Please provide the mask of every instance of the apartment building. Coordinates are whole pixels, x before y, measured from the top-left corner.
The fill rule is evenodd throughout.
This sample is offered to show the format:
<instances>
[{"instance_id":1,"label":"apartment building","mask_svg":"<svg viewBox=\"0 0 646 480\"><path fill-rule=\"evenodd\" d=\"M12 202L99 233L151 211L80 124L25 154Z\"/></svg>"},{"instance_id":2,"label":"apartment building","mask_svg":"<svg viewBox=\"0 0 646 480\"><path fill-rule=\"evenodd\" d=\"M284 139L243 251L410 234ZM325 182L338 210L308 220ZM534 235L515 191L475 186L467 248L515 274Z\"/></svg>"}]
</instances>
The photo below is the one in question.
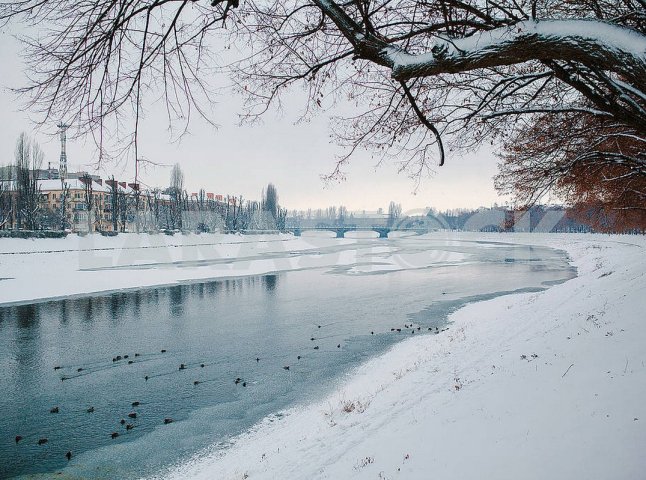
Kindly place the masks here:
<instances>
[{"instance_id":1,"label":"apartment building","mask_svg":"<svg viewBox=\"0 0 646 480\"><path fill-rule=\"evenodd\" d=\"M111 189L102 182L90 179L92 196L93 211L88 211L86 197L87 181L77 178L65 180L65 186L68 190L66 210L67 223L73 231L85 232L90 231L112 231L111 214ZM40 191L42 200L42 206L54 212L61 211L64 194L62 180L38 180L38 187Z\"/></svg>"}]
</instances>

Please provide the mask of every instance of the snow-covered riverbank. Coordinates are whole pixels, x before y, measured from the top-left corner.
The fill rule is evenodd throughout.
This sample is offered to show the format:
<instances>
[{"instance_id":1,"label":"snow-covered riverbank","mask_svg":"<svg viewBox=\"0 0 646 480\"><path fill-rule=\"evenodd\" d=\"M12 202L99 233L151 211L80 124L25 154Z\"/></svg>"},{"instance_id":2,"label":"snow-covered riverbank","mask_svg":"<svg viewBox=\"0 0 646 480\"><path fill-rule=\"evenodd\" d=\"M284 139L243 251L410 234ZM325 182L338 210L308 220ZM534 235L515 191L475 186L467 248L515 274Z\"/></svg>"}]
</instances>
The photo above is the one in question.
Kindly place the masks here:
<instances>
[{"instance_id":1,"label":"snow-covered riverbank","mask_svg":"<svg viewBox=\"0 0 646 480\"><path fill-rule=\"evenodd\" d=\"M303 252L316 253L317 249L349 243L353 241L321 237L312 238L287 235L225 235L221 234L175 235L122 234L115 237L103 237L97 234L84 236L71 235L62 239L0 239L0 304L19 303L113 291L229 277L252 275L299 268L293 256Z\"/></svg>"},{"instance_id":2,"label":"snow-covered riverbank","mask_svg":"<svg viewBox=\"0 0 646 480\"><path fill-rule=\"evenodd\" d=\"M115 237L103 237L97 234L84 236L71 235L62 239L0 239L0 305L14 304L134 289L313 268L332 267L348 267L354 273L398 270L450 264L464 259L464 254L444 249L443 237L419 237L420 241L429 245L420 253L401 252L392 243L365 237L378 234L371 232L355 232L354 238L336 239L333 232L321 232L311 236L295 237L290 234L248 235L200 234L174 235L122 234ZM441 244L442 249L434 250L434 245Z\"/></svg>"},{"instance_id":3,"label":"snow-covered riverbank","mask_svg":"<svg viewBox=\"0 0 646 480\"><path fill-rule=\"evenodd\" d=\"M237 440L231 448L199 457L167 476L172 478L265 479L424 478L568 479L577 478L614 479L641 479L646 469L646 321L646 241L645 237L613 236L459 234L460 239L540 244L568 250L579 277L540 293L510 295L467 306L451 315L452 326L445 334L412 338L395 346L390 352L361 366L326 399L317 404L290 410L286 416L270 418Z\"/></svg>"}]
</instances>

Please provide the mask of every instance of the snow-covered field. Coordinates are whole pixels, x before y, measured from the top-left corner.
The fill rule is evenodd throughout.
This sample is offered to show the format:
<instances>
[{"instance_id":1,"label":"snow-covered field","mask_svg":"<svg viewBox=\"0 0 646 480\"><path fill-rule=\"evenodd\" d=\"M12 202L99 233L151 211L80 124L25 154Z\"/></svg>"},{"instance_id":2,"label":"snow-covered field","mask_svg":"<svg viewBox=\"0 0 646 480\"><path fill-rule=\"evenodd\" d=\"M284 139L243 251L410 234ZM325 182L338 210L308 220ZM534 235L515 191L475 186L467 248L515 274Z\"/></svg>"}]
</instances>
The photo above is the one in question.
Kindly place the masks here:
<instances>
[{"instance_id":1,"label":"snow-covered field","mask_svg":"<svg viewBox=\"0 0 646 480\"><path fill-rule=\"evenodd\" d=\"M437 233L428 235L429 240L480 240L550 246L568 251L579 277L539 293L511 295L469 305L451 315L452 327L441 335L416 337L401 342L384 355L365 363L340 383L335 391L317 404L299 407L265 420L226 449L200 455L166 476L172 478L235 479L371 478L508 479L644 479L646 451L646 238L637 236ZM362 240L281 236L178 235L174 236L123 235L113 238L94 236L32 241L0 239L0 304L20 302L114 290L330 265L354 266L350 272L366 270L365 264L357 268L357 251L352 249ZM400 267L385 247L370 247L378 260L374 268L392 270ZM460 261L459 253L440 258L444 262Z\"/></svg>"},{"instance_id":2,"label":"snow-covered field","mask_svg":"<svg viewBox=\"0 0 646 480\"><path fill-rule=\"evenodd\" d=\"M592 235L490 235L484 239L546 245L566 249L578 271L578 277L541 293L511 295L470 305L451 315L452 328L439 336L414 337L397 345L389 352L364 364L323 401L267 420L239 438L231 448L197 458L170 474L169 478L238 479L311 479L315 478L426 479L642 479L646 470L646 269L646 238ZM475 239L483 235L461 234L460 238Z\"/></svg>"}]
</instances>

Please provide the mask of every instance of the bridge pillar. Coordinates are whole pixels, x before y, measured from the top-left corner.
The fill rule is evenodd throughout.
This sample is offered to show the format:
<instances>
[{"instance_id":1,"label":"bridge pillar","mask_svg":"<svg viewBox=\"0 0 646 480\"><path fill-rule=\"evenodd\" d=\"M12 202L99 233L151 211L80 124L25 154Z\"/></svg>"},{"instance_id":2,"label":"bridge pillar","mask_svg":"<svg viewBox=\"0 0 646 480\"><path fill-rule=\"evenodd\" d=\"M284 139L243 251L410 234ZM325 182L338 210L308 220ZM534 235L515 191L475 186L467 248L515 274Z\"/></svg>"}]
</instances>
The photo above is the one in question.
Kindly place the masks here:
<instances>
[{"instance_id":1,"label":"bridge pillar","mask_svg":"<svg viewBox=\"0 0 646 480\"><path fill-rule=\"evenodd\" d=\"M377 232L379 233L379 238L388 238L388 234L390 231L390 229L381 229Z\"/></svg>"},{"instance_id":2,"label":"bridge pillar","mask_svg":"<svg viewBox=\"0 0 646 480\"><path fill-rule=\"evenodd\" d=\"M336 229L336 238L344 238L345 230L346 229Z\"/></svg>"},{"instance_id":3,"label":"bridge pillar","mask_svg":"<svg viewBox=\"0 0 646 480\"><path fill-rule=\"evenodd\" d=\"M301 229L297 228L293 229L293 235L299 237L300 237L302 232Z\"/></svg>"}]
</instances>

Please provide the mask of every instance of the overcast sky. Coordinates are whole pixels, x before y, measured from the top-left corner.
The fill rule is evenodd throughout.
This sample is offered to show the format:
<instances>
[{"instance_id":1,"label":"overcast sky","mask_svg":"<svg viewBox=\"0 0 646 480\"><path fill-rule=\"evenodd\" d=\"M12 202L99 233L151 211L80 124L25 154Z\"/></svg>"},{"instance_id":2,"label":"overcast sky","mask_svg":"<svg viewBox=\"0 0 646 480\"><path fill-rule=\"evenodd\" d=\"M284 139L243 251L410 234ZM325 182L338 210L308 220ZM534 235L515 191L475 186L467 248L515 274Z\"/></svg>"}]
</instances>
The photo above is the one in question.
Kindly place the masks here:
<instances>
[{"instance_id":1,"label":"overcast sky","mask_svg":"<svg viewBox=\"0 0 646 480\"><path fill-rule=\"evenodd\" d=\"M404 174L398 174L396 164L375 167L376 160L364 151L357 152L346 171L347 179L340 183L325 184L320 175L332 172L339 149L330 143L327 117L320 117L309 123L294 125L300 109L297 94L294 101L281 116L269 114L261 125L238 127L239 99L227 97L219 98L215 113L216 129L197 118L191 123L190 133L177 142L171 141L164 118L153 110L142 122L139 151L141 156L168 167L147 168L142 175L142 182L151 186L167 186L171 167L177 161L184 171L187 191L196 191L201 187L210 192L243 196L248 199L258 199L262 188L269 182L276 184L282 205L290 209L323 208L330 205L344 205L351 210L369 210L386 209L390 200L400 203L406 211L425 207L446 208L488 206L505 202L494 191L492 177L496 172L496 159L487 148L466 157L448 156L445 166L437 168L433 178L425 178L415 193L416 183ZM23 131L32 134L44 150L46 162L58 167L60 147L58 138L52 135L55 125L50 126L49 132L35 131L30 112L24 110L24 104L8 88L24 85L24 73L17 42L7 32L0 32L0 165L12 163L16 137ZM86 170L106 177L113 174L122 180L133 181L135 166L124 164L105 164L98 172L93 169L96 159L92 141L73 140L67 144L68 170Z\"/></svg>"}]
</instances>

